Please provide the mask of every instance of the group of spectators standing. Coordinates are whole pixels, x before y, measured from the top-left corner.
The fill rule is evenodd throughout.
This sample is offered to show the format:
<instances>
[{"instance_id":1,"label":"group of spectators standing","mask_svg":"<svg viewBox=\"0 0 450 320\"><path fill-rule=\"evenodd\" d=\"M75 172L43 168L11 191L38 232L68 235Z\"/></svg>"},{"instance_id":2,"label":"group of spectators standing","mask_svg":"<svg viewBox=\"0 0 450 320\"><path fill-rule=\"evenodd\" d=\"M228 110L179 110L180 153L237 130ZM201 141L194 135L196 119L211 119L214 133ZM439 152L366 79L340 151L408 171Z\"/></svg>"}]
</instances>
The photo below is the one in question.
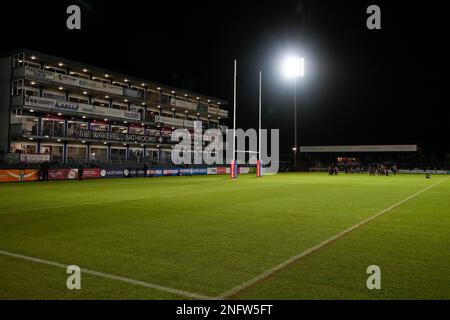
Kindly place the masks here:
<instances>
[{"instance_id":1,"label":"group of spectators standing","mask_svg":"<svg viewBox=\"0 0 450 320\"><path fill-rule=\"evenodd\" d=\"M381 163L374 163L366 165L351 165L347 163L343 166L341 168L333 163L328 167L328 171L330 175L336 175L342 170L345 174L362 173L367 172L371 175L375 176L376 175L383 175L388 176L390 173L395 175L399 172L397 164L388 165Z\"/></svg>"}]
</instances>

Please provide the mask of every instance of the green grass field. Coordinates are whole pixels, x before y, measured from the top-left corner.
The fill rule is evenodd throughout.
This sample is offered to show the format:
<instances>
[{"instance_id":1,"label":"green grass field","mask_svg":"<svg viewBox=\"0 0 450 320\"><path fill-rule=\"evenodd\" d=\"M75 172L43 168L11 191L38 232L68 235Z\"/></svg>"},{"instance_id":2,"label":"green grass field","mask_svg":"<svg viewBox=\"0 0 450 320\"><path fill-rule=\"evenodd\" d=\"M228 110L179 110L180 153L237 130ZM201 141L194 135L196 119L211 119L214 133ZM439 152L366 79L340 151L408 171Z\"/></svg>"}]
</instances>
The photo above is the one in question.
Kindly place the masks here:
<instances>
[{"instance_id":1,"label":"green grass field","mask_svg":"<svg viewBox=\"0 0 450 320\"><path fill-rule=\"evenodd\" d=\"M186 299L182 294L83 273L81 290L68 290L66 286L67 273L64 268L10 256L6 252L68 265L74 264L82 268L209 297L217 297L312 247L424 189L446 178L438 175L426 180L423 175L376 176L372 177L365 175L282 174L260 178L242 175L235 182L224 176L175 177L45 182L0 185L0 299ZM450 299L450 178L423 192L355 230L254 284L225 297L235 299ZM382 290L368 290L366 269L369 265L377 265L381 267Z\"/></svg>"}]
</instances>

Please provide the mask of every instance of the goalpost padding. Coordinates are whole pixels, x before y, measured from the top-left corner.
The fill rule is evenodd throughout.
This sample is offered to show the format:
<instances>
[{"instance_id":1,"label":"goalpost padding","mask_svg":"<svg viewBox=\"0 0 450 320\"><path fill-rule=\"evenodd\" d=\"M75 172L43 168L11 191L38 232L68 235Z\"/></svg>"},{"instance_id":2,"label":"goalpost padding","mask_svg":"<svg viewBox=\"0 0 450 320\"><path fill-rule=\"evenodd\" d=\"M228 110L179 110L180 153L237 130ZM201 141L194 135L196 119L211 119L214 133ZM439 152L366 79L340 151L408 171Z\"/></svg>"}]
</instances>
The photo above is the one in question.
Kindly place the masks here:
<instances>
[{"instance_id":1,"label":"goalpost padding","mask_svg":"<svg viewBox=\"0 0 450 320\"><path fill-rule=\"evenodd\" d=\"M237 178L239 173L238 164L237 160L231 160L230 165L230 178L235 179ZM262 177L263 175L263 165L261 160L256 160L256 177ZM239 153L258 154L260 153L257 151L252 151L238 150L235 152Z\"/></svg>"},{"instance_id":2,"label":"goalpost padding","mask_svg":"<svg viewBox=\"0 0 450 320\"><path fill-rule=\"evenodd\" d=\"M261 177L262 175L262 164L261 160L257 160L256 165L256 177Z\"/></svg>"},{"instance_id":3,"label":"goalpost padding","mask_svg":"<svg viewBox=\"0 0 450 320\"><path fill-rule=\"evenodd\" d=\"M238 165L236 160L232 160L230 164L230 176L232 179L236 179L238 175Z\"/></svg>"}]
</instances>

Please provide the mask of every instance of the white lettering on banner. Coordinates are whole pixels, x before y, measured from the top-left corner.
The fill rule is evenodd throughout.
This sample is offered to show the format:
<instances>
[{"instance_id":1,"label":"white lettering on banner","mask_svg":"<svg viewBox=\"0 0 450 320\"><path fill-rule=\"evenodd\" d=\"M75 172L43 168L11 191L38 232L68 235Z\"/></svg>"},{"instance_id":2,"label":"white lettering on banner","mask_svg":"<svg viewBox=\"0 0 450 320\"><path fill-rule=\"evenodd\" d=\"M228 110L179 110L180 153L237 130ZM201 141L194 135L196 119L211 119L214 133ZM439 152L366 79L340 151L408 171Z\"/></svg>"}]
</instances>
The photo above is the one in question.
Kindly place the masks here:
<instances>
[{"instance_id":1,"label":"white lettering on banner","mask_svg":"<svg viewBox=\"0 0 450 320\"><path fill-rule=\"evenodd\" d=\"M226 117L228 117L228 112L227 110L219 109L219 116Z\"/></svg>"},{"instance_id":2,"label":"white lettering on banner","mask_svg":"<svg viewBox=\"0 0 450 320\"><path fill-rule=\"evenodd\" d=\"M36 78L47 80L54 80L54 73L49 71L37 68L26 66L25 69L25 76L30 76Z\"/></svg>"},{"instance_id":3,"label":"white lettering on banner","mask_svg":"<svg viewBox=\"0 0 450 320\"><path fill-rule=\"evenodd\" d=\"M68 111L77 112L79 109L79 105L80 104L76 103L61 101L55 101L54 107L58 109L66 110Z\"/></svg>"},{"instance_id":4,"label":"white lettering on banner","mask_svg":"<svg viewBox=\"0 0 450 320\"><path fill-rule=\"evenodd\" d=\"M45 70L33 67L26 66L24 70L25 76L28 76L40 79L47 80L74 86L107 92L112 94L121 95L125 92L122 87L118 87L108 84L94 81L86 79L80 79L67 75L60 74Z\"/></svg>"},{"instance_id":5,"label":"white lettering on banner","mask_svg":"<svg viewBox=\"0 0 450 320\"><path fill-rule=\"evenodd\" d=\"M90 105L71 102L36 97L26 96L24 101L26 106L35 107L55 109L68 110L66 111L85 113L96 115L119 118L125 118L135 120L140 120L140 114L135 112L121 110Z\"/></svg>"},{"instance_id":6,"label":"white lettering on banner","mask_svg":"<svg viewBox=\"0 0 450 320\"><path fill-rule=\"evenodd\" d=\"M208 113L217 115L219 111L220 110L216 107L208 106Z\"/></svg>"},{"instance_id":7,"label":"white lettering on banner","mask_svg":"<svg viewBox=\"0 0 450 320\"><path fill-rule=\"evenodd\" d=\"M142 97L143 96L141 91L134 89L127 88L123 88L123 95L127 96L132 98L141 99Z\"/></svg>"},{"instance_id":8,"label":"white lettering on banner","mask_svg":"<svg viewBox=\"0 0 450 320\"><path fill-rule=\"evenodd\" d=\"M50 108L54 108L55 104L55 100L51 99L35 97L31 96L26 96L25 99L25 104L26 106L35 107Z\"/></svg>"},{"instance_id":9,"label":"white lettering on banner","mask_svg":"<svg viewBox=\"0 0 450 320\"><path fill-rule=\"evenodd\" d=\"M170 104L173 106L188 109L193 110L197 110L197 103L173 98L170 99Z\"/></svg>"},{"instance_id":10,"label":"white lettering on banner","mask_svg":"<svg viewBox=\"0 0 450 320\"><path fill-rule=\"evenodd\" d=\"M20 160L21 162L32 163L40 163L45 161L49 161L51 160L49 154L20 154Z\"/></svg>"},{"instance_id":11,"label":"white lettering on banner","mask_svg":"<svg viewBox=\"0 0 450 320\"><path fill-rule=\"evenodd\" d=\"M74 86L79 86L79 78L74 77L72 76L55 73L55 80L61 83Z\"/></svg>"},{"instance_id":12,"label":"white lettering on banner","mask_svg":"<svg viewBox=\"0 0 450 320\"><path fill-rule=\"evenodd\" d=\"M81 130L77 132L77 137L87 139L92 139L109 140L125 142L127 141L144 143L157 142L157 138L153 136L144 135L130 134L118 133L114 133L94 131L85 130Z\"/></svg>"},{"instance_id":13,"label":"white lettering on banner","mask_svg":"<svg viewBox=\"0 0 450 320\"><path fill-rule=\"evenodd\" d=\"M103 83L85 79L80 79L79 82L79 86L85 88L96 90L104 91L113 94L122 95L123 93L123 89L122 87L118 87L111 85Z\"/></svg>"},{"instance_id":14,"label":"white lettering on banner","mask_svg":"<svg viewBox=\"0 0 450 320\"><path fill-rule=\"evenodd\" d=\"M159 122L174 126L179 126L192 127L194 126L194 122L189 120L185 120L176 118L173 118L161 116L155 116L155 122Z\"/></svg>"}]
</instances>

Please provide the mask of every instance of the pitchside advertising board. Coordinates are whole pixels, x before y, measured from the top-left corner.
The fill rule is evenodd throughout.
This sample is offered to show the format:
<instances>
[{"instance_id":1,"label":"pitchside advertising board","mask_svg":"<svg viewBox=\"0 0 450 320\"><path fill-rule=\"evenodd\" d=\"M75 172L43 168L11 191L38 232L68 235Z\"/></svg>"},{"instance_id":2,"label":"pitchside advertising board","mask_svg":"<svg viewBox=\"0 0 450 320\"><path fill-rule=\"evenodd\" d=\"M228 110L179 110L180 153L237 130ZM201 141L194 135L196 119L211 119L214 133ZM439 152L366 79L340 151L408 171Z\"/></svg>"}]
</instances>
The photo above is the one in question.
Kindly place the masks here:
<instances>
[{"instance_id":1,"label":"pitchside advertising board","mask_svg":"<svg viewBox=\"0 0 450 320\"><path fill-rule=\"evenodd\" d=\"M229 167L212 167L208 168L162 168L150 169L146 172L142 169L92 168L83 168L83 179L121 178L134 177L145 177L180 176L213 175L225 175L230 173ZM0 170L0 182L14 182L35 181L39 179L39 170L26 170L13 169L9 170ZM49 180L73 180L78 179L78 169L49 169ZM247 167L238 167L238 174L246 174L250 173L250 169Z\"/></svg>"},{"instance_id":2,"label":"pitchside advertising board","mask_svg":"<svg viewBox=\"0 0 450 320\"><path fill-rule=\"evenodd\" d=\"M78 177L78 169L53 169L49 170L49 179L52 180L70 180L77 179ZM96 179L101 177L100 174L100 169L94 168L85 168L87 169L83 169L83 179Z\"/></svg>"},{"instance_id":3,"label":"pitchside advertising board","mask_svg":"<svg viewBox=\"0 0 450 320\"><path fill-rule=\"evenodd\" d=\"M10 170L0 170L0 182L19 182L30 181L34 181L38 179L38 170L24 170L12 169Z\"/></svg>"}]
</instances>

